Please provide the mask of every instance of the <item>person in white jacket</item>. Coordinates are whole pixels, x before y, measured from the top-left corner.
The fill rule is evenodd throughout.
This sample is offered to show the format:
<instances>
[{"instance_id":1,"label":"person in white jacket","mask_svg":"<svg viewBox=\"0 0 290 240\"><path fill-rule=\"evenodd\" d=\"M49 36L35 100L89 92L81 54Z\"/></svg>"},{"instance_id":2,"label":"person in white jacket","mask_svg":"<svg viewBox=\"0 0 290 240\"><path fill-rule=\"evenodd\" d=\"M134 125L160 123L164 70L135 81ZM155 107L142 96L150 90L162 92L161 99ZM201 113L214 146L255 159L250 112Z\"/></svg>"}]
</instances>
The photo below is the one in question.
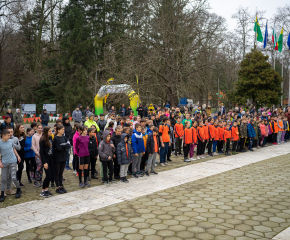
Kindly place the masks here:
<instances>
[{"instance_id":1,"label":"person in white jacket","mask_svg":"<svg viewBox=\"0 0 290 240\"><path fill-rule=\"evenodd\" d=\"M116 115L114 114L112 114L110 119L107 120L107 125L106 123L105 130L107 128L110 122L114 122L114 128L113 126L114 132L117 126Z\"/></svg>"}]
</instances>

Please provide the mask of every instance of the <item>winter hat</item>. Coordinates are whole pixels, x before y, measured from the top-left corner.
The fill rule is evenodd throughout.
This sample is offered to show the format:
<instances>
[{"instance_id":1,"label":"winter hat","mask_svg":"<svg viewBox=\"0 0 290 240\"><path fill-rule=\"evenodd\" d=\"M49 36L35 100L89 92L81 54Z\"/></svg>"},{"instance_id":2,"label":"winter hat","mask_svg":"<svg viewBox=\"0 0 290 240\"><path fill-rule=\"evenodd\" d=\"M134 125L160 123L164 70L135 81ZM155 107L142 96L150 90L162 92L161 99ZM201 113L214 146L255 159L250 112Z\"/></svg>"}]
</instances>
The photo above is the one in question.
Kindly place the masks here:
<instances>
[{"instance_id":1,"label":"winter hat","mask_svg":"<svg viewBox=\"0 0 290 240\"><path fill-rule=\"evenodd\" d=\"M45 109L43 109L43 111L48 111Z\"/></svg>"},{"instance_id":2,"label":"winter hat","mask_svg":"<svg viewBox=\"0 0 290 240\"><path fill-rule=\"evenodd\" d=\"M95 115L91 112L90 111L87 115L88 119L89 118L92 116L93 116Z\"/></svg>"},{"instance_id":3,"label":"winter hat","mask_svg":"<svg viewBox=\"0 0 290 240\"><path fill-rule=\"evenodd\" d=\"M6 115L4 119L12 118L9 116L9 115Z\"/></svg>"}]
</instances>

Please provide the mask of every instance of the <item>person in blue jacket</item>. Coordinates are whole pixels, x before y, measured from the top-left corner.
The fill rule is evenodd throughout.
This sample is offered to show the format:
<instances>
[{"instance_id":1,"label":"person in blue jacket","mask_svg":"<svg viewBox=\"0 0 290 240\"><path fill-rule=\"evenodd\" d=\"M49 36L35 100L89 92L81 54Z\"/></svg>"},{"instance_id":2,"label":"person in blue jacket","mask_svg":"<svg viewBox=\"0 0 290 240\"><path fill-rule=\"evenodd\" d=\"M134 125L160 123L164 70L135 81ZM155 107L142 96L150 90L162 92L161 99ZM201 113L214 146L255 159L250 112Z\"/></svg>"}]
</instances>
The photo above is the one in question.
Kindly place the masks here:
<instances>
[{"instance_id":1,"label":"person in blue jacket","mask_svg":"<svg viewBox=\"0 0 290 240\"><path fill-rule=\"evenodd\" d=\"M144 144L143 135L141 132L141 128L142 128L141 124L137 123L135 125L135 130L134 130L132 135L131 142L132 147L134 156L133 157L132 168L132 172L133 172L132 176L136 178L140 177L144 177L143 176L140 172L140 166L142 157L145 153L145 148Z\"/></svg>"},{"instance_id":2,"label":"person in blue jacket","mask_svg":"<svg viewBox=\"0 0 290 240\"><path fill-rule=\"evenodd\" d=\"M32 128L28 128L27 130L27 134L26 136L24 148L25 156L26 170L28 181L28 183L32 183L32 181L29 173L30 169L30 165L32 165L32 173L34 178L35 178L36 166L37 168L35 158L35 153L32 149L32 137L35 132L34 131Z\"/></svg>"},{"instance_id":3,"label":"person in blue jacket","mask_svg":"<svg viewBox=\"0 0 290 240\"><path fill-rule=\"evenodd\" d=\"M255 128L254 125L254 121L255 120L251 119L247 126L247 130L249 141L249 150L251 151L255 151L252 148L254 139L256 136Z\"/></svg>"}]
</instances>

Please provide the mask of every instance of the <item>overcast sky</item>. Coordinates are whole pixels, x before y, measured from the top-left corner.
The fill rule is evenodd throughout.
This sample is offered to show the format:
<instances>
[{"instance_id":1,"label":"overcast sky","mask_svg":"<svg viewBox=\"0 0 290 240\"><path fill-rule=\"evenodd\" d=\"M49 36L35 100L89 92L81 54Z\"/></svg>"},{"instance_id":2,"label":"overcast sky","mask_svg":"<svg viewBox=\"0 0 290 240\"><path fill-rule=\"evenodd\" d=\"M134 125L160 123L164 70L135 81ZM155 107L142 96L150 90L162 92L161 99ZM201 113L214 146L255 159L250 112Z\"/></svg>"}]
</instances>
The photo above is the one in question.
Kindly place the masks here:
<instances>
[{"instance_id":1,"label":"overcast sky","mask_svg":"<svg viewBox=\"0 0 290 240\"><path fill-rule=\"evenodd\" d=\"M231 18L232 14L234 14L240 6L244 7L248 7L252 14L253 13L257 10L260 11L266 11L265 15L264 16L269 19L272 18L276 11L277 7L282 7L286 5L288 3L289 5L290 1L288 0L274 0L276 1L270 0L217 0L208 0L209 3L211 7L211 12L217 13L219 15L225 18L227 21L228 26L229 30L234 30L236 26L236 20Z\"/></svg>"}]
</instances>

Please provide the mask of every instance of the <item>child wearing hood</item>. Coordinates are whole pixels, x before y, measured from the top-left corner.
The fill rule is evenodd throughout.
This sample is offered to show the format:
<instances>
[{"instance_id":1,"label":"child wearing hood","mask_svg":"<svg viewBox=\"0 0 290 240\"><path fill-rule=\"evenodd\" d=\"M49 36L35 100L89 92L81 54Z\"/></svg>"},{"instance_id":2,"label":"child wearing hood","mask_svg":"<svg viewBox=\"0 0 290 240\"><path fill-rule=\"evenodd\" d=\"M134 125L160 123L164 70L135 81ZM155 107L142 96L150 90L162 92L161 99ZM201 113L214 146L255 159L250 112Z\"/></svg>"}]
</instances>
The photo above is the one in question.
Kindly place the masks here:
<instances>
[{"instance_id":1,"label":"child wearing hood","mask_svg":"<svg viewBox=\"0 0 290 240\"><path fill-rule=\"evenodd\" d=\"M123 182L127 183L129 182L126 177L127 177L128 168L130 163L132 163L132 151L131 144L128 143L129 135L125 134L127 133L122 133L121 137L121 141L118 145L117 148L117 155L118 163L120 166L120 181Z\"/></svg>"},{"instance_id":2,"label":"child wearing hood","mask_svg":"<svg viewBox=\"0 0 290 240\"><path fill-rule=\"evenodd\" d=\"M113 183L116 181L112 180L113 172L113 157L115 150L115 148L112 140L111 139L111 134L109 131L105 130L103 133L103 139L100 144L99 147L99 152L100 160L102 164L103 172L103 176L105 184L105 185L109 185L109 182ZM109 168L109 180L108 177L107 168Z\"/></svg>"}]
</instances>

